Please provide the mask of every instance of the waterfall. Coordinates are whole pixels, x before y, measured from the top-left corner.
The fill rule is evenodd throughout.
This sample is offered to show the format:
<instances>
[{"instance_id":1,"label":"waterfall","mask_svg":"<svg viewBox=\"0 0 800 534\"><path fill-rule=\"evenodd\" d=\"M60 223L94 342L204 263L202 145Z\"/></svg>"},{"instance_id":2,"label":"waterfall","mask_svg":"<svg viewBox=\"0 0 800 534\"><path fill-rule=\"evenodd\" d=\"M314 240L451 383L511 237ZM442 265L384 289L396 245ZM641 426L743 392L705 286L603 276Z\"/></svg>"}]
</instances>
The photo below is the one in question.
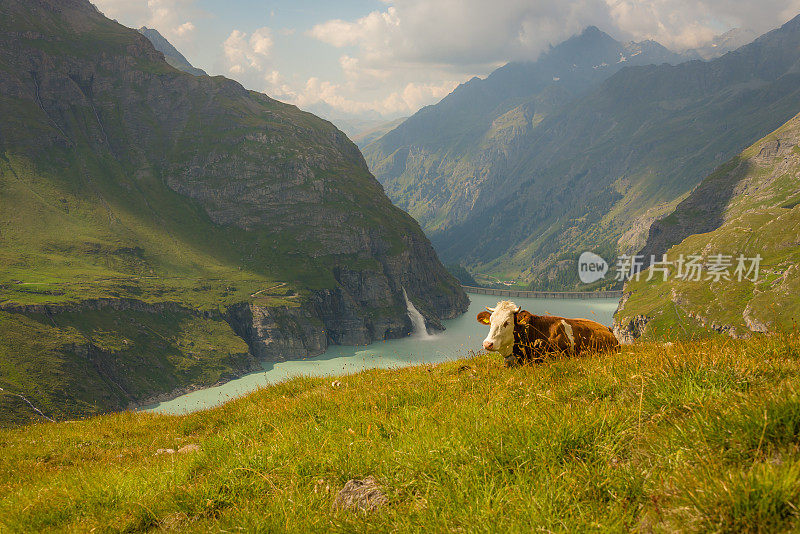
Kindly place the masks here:
<instances>
[{"instance_id":1,"label":"waterfall","mask_svg":"<svg viewBox=\"0 0 800 534\"><path fill-rule=\"evenodd\" d=\"M424 339L433 337L427 331L424 318L409 299L405 288L403 288L403 293L407 308L407 313L412 323L413 328L412 332L412 336L420 339Z\"/></svg>"}]
</instances>

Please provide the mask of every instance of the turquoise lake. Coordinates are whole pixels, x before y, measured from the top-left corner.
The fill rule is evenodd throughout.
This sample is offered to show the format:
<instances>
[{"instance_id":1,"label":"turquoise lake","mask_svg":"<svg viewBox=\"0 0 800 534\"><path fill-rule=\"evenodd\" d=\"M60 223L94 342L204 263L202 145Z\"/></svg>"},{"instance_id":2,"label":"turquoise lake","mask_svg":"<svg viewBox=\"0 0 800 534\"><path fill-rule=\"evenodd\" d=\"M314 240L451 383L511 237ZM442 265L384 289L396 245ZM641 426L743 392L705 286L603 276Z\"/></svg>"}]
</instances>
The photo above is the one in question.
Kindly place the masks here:
<instances>
[{"instance_id":1,"label":"turquoise lake","mask_svg":"<svg viewBox=\"0 0 800 534\"><path fill-rule=\"evenodd\" d=\"M479 324L474 317L487 306L494 306L501 297L470 294L471 303L468 311L460 317L444 322L446 331L423 337L414 335L401 339L383 341L366 346L332 346L323 354L312 358L275 363L263 363L263 370L252 373L218 386L195 391L171 400L142 408L142 411L152 411L160 413L181 414L213 407L262 387L298 376L334 376L353 373L369 368L393 368L426 363L435 363L468 357L471 351L478 352L488 331L487 327ZM610 326L618 301L614 299L530 299L514 298L516 303L532 313L541 315L548 314L572 318L580 317L594 320Z\"/></svg>"}]
</instances>

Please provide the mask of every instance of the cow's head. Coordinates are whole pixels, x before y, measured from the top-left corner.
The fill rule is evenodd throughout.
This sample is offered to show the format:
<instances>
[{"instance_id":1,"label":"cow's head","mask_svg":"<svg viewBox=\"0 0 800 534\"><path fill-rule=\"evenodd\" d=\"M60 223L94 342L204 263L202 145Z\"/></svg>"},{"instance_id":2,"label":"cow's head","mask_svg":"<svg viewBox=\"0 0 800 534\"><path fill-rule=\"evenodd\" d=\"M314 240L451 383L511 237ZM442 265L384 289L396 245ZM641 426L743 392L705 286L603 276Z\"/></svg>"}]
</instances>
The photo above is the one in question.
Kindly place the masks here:
<instances>
[{"instance_id":1,"label":"cow's head","mask_svg":"<svg viewBox=\"0 0 800 534\"><path fill-rule=\"evenodd\" d=\"M515 321L515 314L519 313L521 308L512 302L506 301L499 301L495 308L485 308L488 310L478 314L477 319L479 323L489 325L490 329L489 333L483 342L483 347L489 351L499 352L504 358L508 358L511 354L513 350Z\"/></svg>"}]
</instances>

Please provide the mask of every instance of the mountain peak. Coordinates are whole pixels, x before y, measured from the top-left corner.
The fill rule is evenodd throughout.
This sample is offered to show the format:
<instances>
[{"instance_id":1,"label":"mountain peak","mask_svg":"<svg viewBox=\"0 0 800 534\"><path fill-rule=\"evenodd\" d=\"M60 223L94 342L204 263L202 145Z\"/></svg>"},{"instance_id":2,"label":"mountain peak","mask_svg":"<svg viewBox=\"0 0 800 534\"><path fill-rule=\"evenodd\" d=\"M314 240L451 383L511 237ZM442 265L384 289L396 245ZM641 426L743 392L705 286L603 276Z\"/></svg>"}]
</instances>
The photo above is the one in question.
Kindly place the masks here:
<instances>
[{"instance_id":1,"label":"mountain peak","mask_svg":"<svg viewBox=\"0 0 800 534\"><path fill-rule=\"evenodd\" d=\"M722 34L714 36L711 40L706 42L700 46L684 52L684 56L688 58L695 58L707 61L714 59L739 48L754 41L758 36L755 31L745 28L733 28ZM792 22L790 21L781 28L785 28Z\"/></svg>"},{"instance_id":2,"label":"mountain peak","mask_svg":"<svg viewBox=\"0 0 800 534\"><path fill-rule=\"evenodd\" d=\"M607 33L599 29L597 26L592 25L587 27L580 33L565 41L565 43L572 41L588 42L607 41L611 42L612 41L616 42L616 40Z\"/></svg>"},{"instance_id":3,"label":"mountain peak","mask_svg":"<svg viewBox=\"0 0 800 534\"><path fill-rule=\"evenodd\" d=\"M800 14L798 14L788 21L781 26L781 28L796 28L800 27Z\"/></svg>"},{"instance_id":4,"label":"mountain peak","mask_svg":"<svg viewBox=\"0 0 800 534\"><path fill-rule=\"evenodd\" d=\"M170 65L179 70L198 76L207 75L206 72L193 66L162 34L155 29L143 26L137 30L148 39L158 51L164 55L165 59Z\"/></svg>"},{"instance_id":5,"label":"mountain peak","mask_svg":"<svg viewBox=\"0 0 800 534\"><path fill-rule=\"evenodd\" d=\"M551 48L547 53L550 54L577 56L576 59L587 55L596 56L610 50L620 48L621 44L607 33L594 26L588 26L580 33L574 35L566 40Z\"/></svg>"}]
</instances>

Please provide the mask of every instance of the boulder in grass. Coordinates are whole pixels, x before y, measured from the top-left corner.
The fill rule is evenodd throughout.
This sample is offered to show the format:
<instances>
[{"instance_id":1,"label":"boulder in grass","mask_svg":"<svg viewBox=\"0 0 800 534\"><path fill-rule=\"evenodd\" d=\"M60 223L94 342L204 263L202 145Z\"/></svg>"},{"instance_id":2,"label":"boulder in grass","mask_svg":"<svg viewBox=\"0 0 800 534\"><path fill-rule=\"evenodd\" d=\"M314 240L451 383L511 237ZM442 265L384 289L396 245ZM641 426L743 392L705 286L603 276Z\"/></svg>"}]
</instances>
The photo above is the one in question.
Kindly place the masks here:
<instances>
[{"instance_id":1,"label":"boulder in grass","mask_svg":"<svg viewBox=\"0 0 800 534\"><path fill-rule=\"evenodd\" d=\"M366 512L376 511L389 502L388 499L372 476L362 479L352 479L347 482L343 488L339 491L333 504L333 508L339 510L354 509Z\"/></svg>"}]
</instances>

